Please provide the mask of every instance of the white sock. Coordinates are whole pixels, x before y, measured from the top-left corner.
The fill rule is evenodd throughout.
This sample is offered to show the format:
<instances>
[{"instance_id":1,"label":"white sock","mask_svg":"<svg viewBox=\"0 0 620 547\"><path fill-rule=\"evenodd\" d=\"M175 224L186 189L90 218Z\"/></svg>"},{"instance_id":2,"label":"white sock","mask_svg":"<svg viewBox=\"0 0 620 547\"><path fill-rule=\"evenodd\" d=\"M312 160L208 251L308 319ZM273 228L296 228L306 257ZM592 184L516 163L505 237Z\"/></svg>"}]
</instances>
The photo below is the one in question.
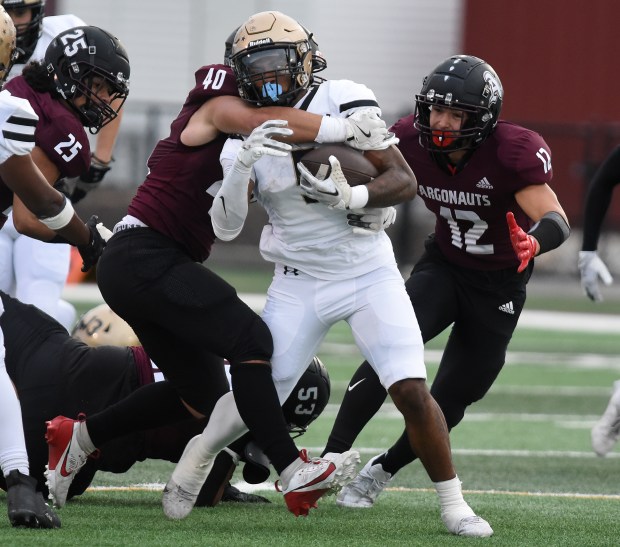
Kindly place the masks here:
<instances>
[{"instance_id":1,"label":"white sock","mask_svg":"<svg viewBox=\"0 0 620 547\"><path fill-rule=\"evenodd\" d=\"M466 517L475 515L474 511L472 510L464 499L462 493L461 482L457 476L450 480L433 483L440 501L441 511L441 515L444 520L446 516L450 515L450 520L460 520Z\"/></svg>"},{"instance_id":2,"label":"white sock","mask_svg":"<svg viewBox=\"0 0 620 547\"><path fill-rule=\"evenodd\" d=\"M97 449L94 445L89 435L86 422L80 421L77 428L76 435L76 439L81 449L88 455L93 454Z\"/></svg>"},{"instance_id":3,"label":"white sock","mask_svg":"<svg viewBox=\"0 0 620 547\"><path fill-rule=\"evenodd\" d=\"M199 456L206 460L215 456L228 445L240 437L249 430L240 416L235 403L233 392L231 391L220 398L216 404L211 415L208 423L201 435L199 441L195 443L194 449Z\"/></svg>"}]
</instances>

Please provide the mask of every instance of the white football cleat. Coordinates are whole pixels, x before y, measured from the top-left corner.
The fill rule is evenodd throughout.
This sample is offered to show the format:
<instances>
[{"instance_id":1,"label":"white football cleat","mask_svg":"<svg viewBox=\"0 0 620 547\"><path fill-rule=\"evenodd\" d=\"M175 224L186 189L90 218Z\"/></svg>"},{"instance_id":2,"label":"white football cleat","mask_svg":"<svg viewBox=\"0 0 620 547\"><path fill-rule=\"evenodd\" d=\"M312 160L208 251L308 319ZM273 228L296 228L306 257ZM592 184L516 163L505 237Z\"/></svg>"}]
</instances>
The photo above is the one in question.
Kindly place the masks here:
<instances>
[{"instance_id":1,"label":"white football cleat","mask_svg":"<svg viewBox=\"0 0 620 547\"><path fill-rule=\"evenodd\" d=\"M80 424L80 420L75 420L62 416L58 416L47 422L46 438L48 445L48 464L45 471L46 481L49 491L49 497L57 508L63 507L66 502L70 485L78 472L87 462L88 455L80 446L77 440L77 430Z\"/></svg>"},{"instance_id":2,"label":"white football cleat","mask_svg":"<svg viewBox=\"0 0 620 547\"><path fill-rule=\"evenodd\" d=\"M368 508L373 506L376 500L392 478L392 475L384 470L381 464L375 464L374 461L382 455L379 455L369 460L356 477L342 489L337 498L336 504L341 507L358 508Z\"/></svg>"},{"instance_id":3,"label":"white football cleat","mask_svg":"<svg viewBox=\"0 0 620 547\"><path fill-rule=\"evenodd\" d=\"M355 469L360 460L359 453L353 450L347 451L341 454L335 453L328 453L322 458L309 458L304 448L297 459L282 472L280 479L276 484L276 488L283 492L285 501L289 510L297 516L307 516L311 508L316 508L316 502L323 496L337 493L347 481L351 479L355 473Z\"/></svg>"},{"instance_id":4,"label":"white football cleat","mask_svg":"<svg viewBox=\"0 0 620 547\"><path fill-rule=\"evenodd\" d=\"M609 401L607 408L599 420L591 430L591 441L594 452L599 456L604 457L610 452L620 437L620 379L614 383L613 393Z\"/></svg>"},{"instance_id":5,"label":"white football cleat","mask_svg":"<svg viewBox=\"0 0 620 547\"><path fill-rule=\"evenodd\" d=\"M207 461L201 459L192 448L202 435L197 435L189 441L170 479L164 488L162 502L164 512L167 517L177 520L187 517L191 512L196 502L199 493L213 465L214 458Z\"/></svg>"},{"instance_id":6,"label":"white football cleat","mask_svg":"<svg viewBox=\"0 0 620 547\"><path fill-rule=\"evenodd\" d=\"M464 517L450 524L448 523L449 519L442 517L444 523L448 529L453 534L468 537L489 537L493 535L493 530L487 521L476 515Z\"/></svg>"}]
</instances>

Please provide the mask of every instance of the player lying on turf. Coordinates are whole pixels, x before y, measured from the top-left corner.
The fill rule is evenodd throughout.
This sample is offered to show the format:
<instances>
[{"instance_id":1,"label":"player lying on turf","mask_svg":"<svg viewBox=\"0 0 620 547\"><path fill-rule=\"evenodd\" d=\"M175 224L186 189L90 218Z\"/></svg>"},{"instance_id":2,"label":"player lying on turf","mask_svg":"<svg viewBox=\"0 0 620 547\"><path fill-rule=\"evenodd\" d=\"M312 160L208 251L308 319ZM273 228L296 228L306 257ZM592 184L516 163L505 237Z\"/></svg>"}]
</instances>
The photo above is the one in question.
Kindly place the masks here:
<instances>
[{"instance_id":1,"label":"player lying on turf","mask_svg":"<svg viewBox=\"0 0 620 547\"><path fill-rule=\"evenodd\" d=\"M91 413L110 406L142 386L157 382L162 391L167 389L167 382L149 359L129 326L104 304L86 313L76 326L73 337L55 320L33 306L22 303L0 292L5 311L0 318L0 324L5 333L7 369L20 397L31 474L37 481L39 490L47 497L44 473L48 458L48 447L45 441L46 421L60 415L76 417L81 413ZM175 425L126 434L100 447L97 458L88 459L68 490L67 498L82 494L91 483L97 470L118 473L126 472L134 463L152 458L177 462L188 440L205 428L205 420L188 419ZM269 462L247 436L243 441L223 453L200 494L198 505L212 506L221 501L261 502L267 499L241 492L229 485L230 476L239 460L245 462L244 477L249 482L261 482L269 476ZM291 429L300 434L323 411L329 399L330 383L326 370L317 358L310 365L283 410ZM0 487L6 489L6 483L0 478Z\"/></svg>"}]
</instances>

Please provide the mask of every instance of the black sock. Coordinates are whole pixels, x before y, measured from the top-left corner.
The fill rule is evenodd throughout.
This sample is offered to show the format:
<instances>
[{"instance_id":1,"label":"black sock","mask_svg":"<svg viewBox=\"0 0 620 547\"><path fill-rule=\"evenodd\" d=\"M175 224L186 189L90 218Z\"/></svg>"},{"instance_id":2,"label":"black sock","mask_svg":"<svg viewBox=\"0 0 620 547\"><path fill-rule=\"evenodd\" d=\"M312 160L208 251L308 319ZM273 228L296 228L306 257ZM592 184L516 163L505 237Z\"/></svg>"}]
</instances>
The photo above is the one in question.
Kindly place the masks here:
<instances>
[{"instance_id":1,"label":"black sock","mask_svg":"<svg viewBox=\"0 0 620 547\"><path fill-rule=\"evenodd\" d=\"M233 461L232 456L223 450L217 456L214 461L212 468L203 486L200 491L195 505L199 507L203 506L212 507L219 503L225 487L228 485L236 466Z\"/></svg>"},{"instance_id":2,"label":"black sock","mask_svg":"<svg viewBox=\"0 0 620 547\"><path fill-rule=\"evenodd\" d=\"M341 453L350 449L359 434L368 422L377 412L387 397L387 393L381 384L378 377L368 362L364 361L357 370L350 381L337 415L336 419L322 455L331 452Z\"/></svg>"},{"instance_id":3,"label":"black sock","mask_svg":"<svg viewBox=\"0 0 620 547\"><path fill-rule=\"evenodd\" d=\"M98 447L111 440L133 432L171 424L192 417L174 389L169 382L155 382L141 387L122 400L91 416L86 416L88 433L94 445Z\"/></svg>"},{"instance_id":4,"label":"black sock","mask_svg":"<svg viewBox=\"0 0 620 547\"><path fill-rule=\"evenodd\" d=\"M417 457L412 450L410 444L406 431L405 431L393 446L388 449L388 451L381 455L374 463L381 463L384 470L385 471L393 475L397 473L401 468L415 460Z\"/></svg>"},{"instance_id":5,"label":"black sock","mask_svg":"<svg viewBox=\"0 0 620 547\"><path fill-rule=\"evenodd\" d=\"M255 440L270 460L274 468L280 473L299 456L298 450L290 437L271 375L271 366L253 363L231 364L230 370L235 401L240 415Z\"/></svg>"}]
</instances>

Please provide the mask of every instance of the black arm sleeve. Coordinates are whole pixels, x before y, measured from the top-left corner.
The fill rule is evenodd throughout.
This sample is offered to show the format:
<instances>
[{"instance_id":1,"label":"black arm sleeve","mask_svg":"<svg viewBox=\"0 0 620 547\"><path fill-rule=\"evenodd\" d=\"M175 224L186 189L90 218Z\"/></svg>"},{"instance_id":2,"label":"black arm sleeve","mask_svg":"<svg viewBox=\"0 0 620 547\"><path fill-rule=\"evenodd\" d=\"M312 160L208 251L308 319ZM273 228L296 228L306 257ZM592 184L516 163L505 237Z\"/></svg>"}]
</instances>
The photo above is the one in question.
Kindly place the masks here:
<instances>
[{"instance_id":1,"label":"black arm sleeve","mask_svg":"<svg viewBox=\"0 0 620 547\"><path fill-rule=\"evenodd\" d=\"M616 185L620 183L620 146L610 154L596 172L592 180L587 193L584 214L584 220L582 250L589 251L596 250L602 224L610 204L613 191Z\"/></svg>"}]
</instances>

